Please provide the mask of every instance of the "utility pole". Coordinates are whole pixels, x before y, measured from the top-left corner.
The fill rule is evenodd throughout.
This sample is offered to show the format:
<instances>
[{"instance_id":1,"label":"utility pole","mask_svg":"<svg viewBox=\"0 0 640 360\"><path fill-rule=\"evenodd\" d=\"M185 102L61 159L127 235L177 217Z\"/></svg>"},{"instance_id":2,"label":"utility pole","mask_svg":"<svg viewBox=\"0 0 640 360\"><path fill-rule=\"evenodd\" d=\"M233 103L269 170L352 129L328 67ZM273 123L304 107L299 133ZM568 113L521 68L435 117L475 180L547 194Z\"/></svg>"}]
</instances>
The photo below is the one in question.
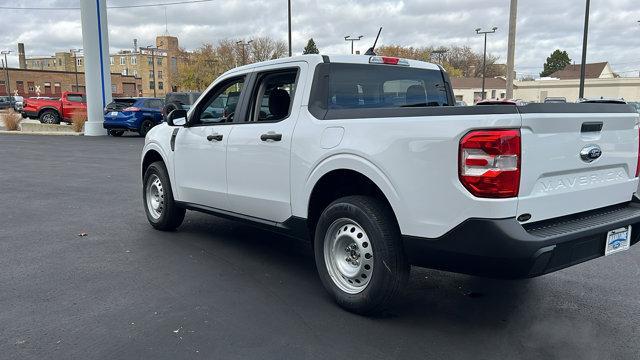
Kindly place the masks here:
<instances>
[{"instance_id":1,"label":"utility pole","mask_svg":"<svg viewBox=\"0 0 640 360\"><path fill-rule=\"evenodd\" d=\"M579 99L584 99L584 92L586 69L587 43L588 37L589 16L590 8L590 0L586 0L586 5L584 27L583 42L582 53L581 68L579 94Z\"/></svg>"},{"instance_id":2,"label":"utility pole","mask_svg":"<svg viewBox=\"0 0 640 360\"><path fill-rule=\"evenodd\" d=\"M483 101L486 97L485 90L486 68L486 60L487 38L487 34L490 34L495 33L498 28L497 27L493 27L491 31L482 31L481 27L475 30L477 34L482 35L484 35L484 45L483 62L482 83L482 99Z\"/></svg>"},{"instance_id":3,"label":"utility pole","mask_svg":"<svg viewBox=\"0 0 640 360\"><path fill-rule=\"evenodd\" d=\"M356 38L352 38L351 36L346 36L344 37L345 41L350 41L351 43L351 54L354 54L354 42L357 41L362 40L360 39L364 37L361 35Z\"/></svg>"},{"instance_id":4,"label":"utility pole","mask_svg":"<svg viewBox=\"0 0 640 360\"><path fill-rule=\"evenodd\" d=\"M292 55L292 40L291 21L291 0L288 0L288 54L290 58Z\"/></svg>"},{"instance_id":5,"label":"utility pole","mask_svg":"<svg viewBox=\"0 0 640 360\"><path fill-rule=\"evenodd\" d=\"M236 42L237 45L241 45L242 49L242 65L246 65L246 56L245 47L250 45L253 41L254 40L249 40L249 41L245 43L244 40L243 40Z\"/></svg>"},{"instance_id":6,"label":"utility pole","mask_svg":"<svg viewBox=\"0 0 640 360\"><path fill-rule=\"evenodd\" d=\"M79 91L78 71L77 64L77 53L82 51L82 49L72 49L70 50L74 55L75 75L75 91Z\"/></svg>"},{"instance_id":7,"label":"utility pole","mask_svg":"<svg viewBox=\"0 0 640 360\"><path fill-rule=\"evenodd\" d=\"M517 14L517 0L511 0L510 7L509 29L508 36L507 68L506 81L506 98L511 99L515 96L513 95L514 79L515 57L516 34Z\"/></svg>"},{"instance_id":8,"label":"utility pole","mask_svg":"<svg viewBox=\"0 0 640 360\"><path fill-rule=\"evenodd\" d=\"M153 48L152 45L149 45L145 48L151 52L152 64L152 69L153 93L155 98L157 96L156 92L157 86L156 80L155 61L155 52L156 48Z\"/></svg>"},{"instance_id":9,"label":"utility pole","mask_svg":"<svg viewBox=\"0 0 640 360\"><path fill-rule=\"evenodd\" d=\"M3 50L5 51L1 51L0 54L4 55L4 63L6 82L7 93L10 97L11 95L11 93L9 75L8 66L7 55L13 51L9 50Z\"/></svg>"}]
</instances>

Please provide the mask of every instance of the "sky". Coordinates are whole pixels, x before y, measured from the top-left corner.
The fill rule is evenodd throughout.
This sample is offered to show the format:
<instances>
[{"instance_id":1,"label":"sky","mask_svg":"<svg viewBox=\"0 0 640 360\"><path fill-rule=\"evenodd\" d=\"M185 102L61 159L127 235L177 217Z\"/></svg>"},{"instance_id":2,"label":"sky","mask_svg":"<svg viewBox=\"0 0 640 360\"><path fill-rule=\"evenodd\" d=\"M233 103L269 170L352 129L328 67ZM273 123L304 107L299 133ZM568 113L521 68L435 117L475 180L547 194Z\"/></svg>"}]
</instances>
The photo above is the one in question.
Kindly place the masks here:
<instances>
[{"instance_id":1,"label":"sky","mask_svg":"<svg viewBox=\"0 0 640 360\"><path fill-rule=\"evenodd\" d=\"M499 29L488 37L488 52L499 57L499 62L506 62L509 8L510 0L408 0L402 1L366 0L292 0L292 43L294 54L300 54L309 38L313 38L322 54L342 54L350 52L350 43L344 41L344 36L364 36L354 47L363 51L372 45L379 26L383 27L379 45L428 46L467 45L482 52L483 37L475 34L475 28L489 29L495 26ZM215 0L210 2L165 6L108 10L109 43L112 52L133 47L133 39L137 37L139 46L154 45L155 36L167 32L179 38L180 46L188 50L226 38L247 40L253 37L267 36L287 42L287 0ZM516 70L519 76L538 75L547 57L554 49L566 50L573 62L580 63L585 6L585 0L520 0L518 6L516 53ZM24 42L27 56L40 56L82 47L80 10L6 10L2 6L61 8L79 6L79 0L0 0L0 15L3 25L0 29L0 49L14 50L9 59L10 66L17 66L17 42ZM587 62L610 61L614 71L623 76L640 76L640 0L592 0ZM107 0L107 6L139 5L165 3L176 0Z\"/></svg>"}]
</instances>

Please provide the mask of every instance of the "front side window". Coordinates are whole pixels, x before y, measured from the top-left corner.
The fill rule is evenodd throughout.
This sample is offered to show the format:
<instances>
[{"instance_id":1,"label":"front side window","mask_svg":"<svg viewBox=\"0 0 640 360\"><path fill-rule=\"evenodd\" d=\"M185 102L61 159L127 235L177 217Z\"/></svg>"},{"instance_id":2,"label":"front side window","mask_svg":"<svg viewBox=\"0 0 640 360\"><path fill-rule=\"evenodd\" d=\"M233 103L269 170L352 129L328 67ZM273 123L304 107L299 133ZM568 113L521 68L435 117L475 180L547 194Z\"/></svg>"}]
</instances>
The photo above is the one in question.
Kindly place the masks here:
<instances>
[{"instance_id":1,"label":"front side window","mask_svg":"<svg viewBox=\"0 0 640 360\"><path fill-rule=\"evenodd\" d=\"M162 65L162 59L163 58L159 57L157 59L157 65Z\"/></svg>"},{"instance_id":2,"label":"front side window","mask_svg":"<svg viewBox=\"0 0 640 360\"><path fill-rule=\"evenodd\" d=\"M297 69L292 69L288 70L268 73L264 73L258 76L258 81L252 99L252 112L250 120L255 122L268 121L280 121L290 116L291 106L295 93L296 87Z\"/></svg>"},{"instance_id":3,"label":"front side window","mask_svg":"<svg viewBox=\"0 0 640 360\"><path fill-rule=\"evenodd\" d=\"M120 56L120 65L125 65L126 63L126 59L123 55L121 58Z\"/></svg>"},{"instance_id":4,"label":"front side window","mask_svg":"<svg viewBox=\"0 0 640 360\"><path fill-rule=\"evenodd\" d=\"M163 90L164 89L164 85L162 81L159 81L158 84L158 88L159 90Z\"/></svg>"},{"instance_id":5,"label":"front side window","mask_svg":"<svg viewBox=\"0 0 640 360\"><path fill-rule=\"evenodd\" d=\"M137 58L136 56L132 56L131 59L131 63L132 65L136 65L137 63Z\"/></svg>"},{"instance_id":6,"label":"front side window","mask_svg":"<svg viewBox=\"0 0 640 360\"><path fill-rule=\"evenodd\" d=\"M212 94L205 102L196 118L193 122L196 124L215 124L232 122L240 97L244 84L244 77L240 77L229 81L214 89Z\"/></svg>"}]
</instances>

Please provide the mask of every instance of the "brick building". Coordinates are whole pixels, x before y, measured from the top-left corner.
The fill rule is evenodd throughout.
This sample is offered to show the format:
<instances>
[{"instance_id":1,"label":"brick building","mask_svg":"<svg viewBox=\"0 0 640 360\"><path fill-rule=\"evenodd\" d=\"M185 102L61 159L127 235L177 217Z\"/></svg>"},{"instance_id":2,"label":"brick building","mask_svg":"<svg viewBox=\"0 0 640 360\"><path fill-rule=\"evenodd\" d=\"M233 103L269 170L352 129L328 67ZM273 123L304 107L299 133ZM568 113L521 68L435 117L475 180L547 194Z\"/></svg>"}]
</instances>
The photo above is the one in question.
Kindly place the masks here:
<instances>
[{"instance_id":1,"label":"brick building","mask_svg":"<svg viewBox=\"0 0 640 360\"><path fill-rule=\"evenodd\" d=\"M84 73L78 73L78 89L76 89L76 73L66 71L24 69L8 68L9 84L8 88L6 77L8 72L0 71L0 95L7 95L7 89L13 95L17 92L18 95L27 97L40 96L58 96L65 91L77 91L84 92ZM111 73L112 91L115 96L138 96L142 90L142 86L141 79L133 76L124 76L121 74Z\"/></svg>"},{"instance_id":2,"label":"brick building","mask_svg":"<svg viewBox=\"0 0 640 360\"><path fill-rule=\"evenodd\" d=\"M110 56L110 64L111 72L120 74L124 76L132 76L138 78L141 84L141 95L163 97L167 92L177 91L178 87L174 83L178 69L178 63L181 59L178 38L173 36L156 36L155 48L138 47L135 39L133 50L122 50ZM76 68L79 73L84 73L84 59L81 53L77 54L72 52L57 52L51 57L33 57L20 59L22 65L24 59L25 69L75 72ZM24 54L24 46L19 43L19 49L23 47L19 54Z\"/></svg>"}]
</instances>

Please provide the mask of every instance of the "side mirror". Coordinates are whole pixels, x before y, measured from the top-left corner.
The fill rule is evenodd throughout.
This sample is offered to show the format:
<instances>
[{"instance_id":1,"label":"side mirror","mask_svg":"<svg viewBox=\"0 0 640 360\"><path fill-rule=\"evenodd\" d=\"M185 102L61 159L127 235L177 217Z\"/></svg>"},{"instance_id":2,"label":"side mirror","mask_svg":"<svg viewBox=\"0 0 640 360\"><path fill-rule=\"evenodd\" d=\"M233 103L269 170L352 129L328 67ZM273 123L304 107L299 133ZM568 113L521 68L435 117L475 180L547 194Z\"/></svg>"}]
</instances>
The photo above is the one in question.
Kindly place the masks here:
<instances>
[{"instance_id":1,"label":"side mirror","mask_svg":"<svg viewBox=\"0 0 640 360\"><path fill-rule=\"evenodd\" d=\"M187 112L186 110L180 109L176 109L172 111L167 115L167 124L171 126L183 126L186 124Z\"/></svg>"}]
</instances>

